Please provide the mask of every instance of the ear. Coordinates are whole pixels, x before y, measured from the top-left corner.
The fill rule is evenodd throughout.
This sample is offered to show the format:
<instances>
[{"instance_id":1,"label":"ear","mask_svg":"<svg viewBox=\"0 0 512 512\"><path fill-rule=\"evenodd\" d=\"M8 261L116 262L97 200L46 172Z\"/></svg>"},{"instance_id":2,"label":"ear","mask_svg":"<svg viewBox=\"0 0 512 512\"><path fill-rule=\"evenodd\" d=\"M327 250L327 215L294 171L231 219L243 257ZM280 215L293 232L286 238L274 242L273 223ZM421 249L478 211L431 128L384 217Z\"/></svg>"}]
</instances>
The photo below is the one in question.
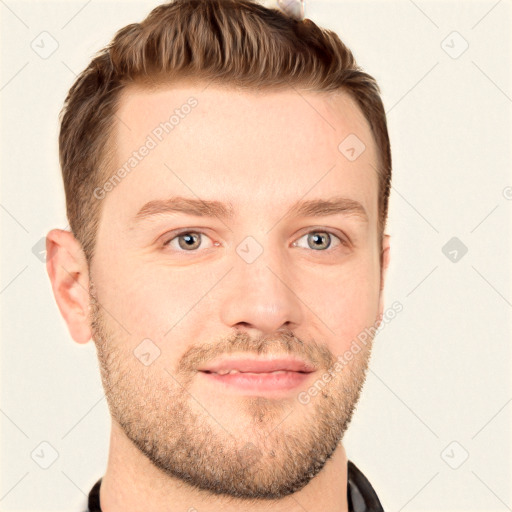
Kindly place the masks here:
<instances>
[{"instance_id":1,"label":"ear","mask_svg":"<svg viewBox=\"0 0 512 512\"><path fill-rule=\"evenodd\" d=\"M390 259L390 235L385 234L383 238L380 258L381 272L380 284L379 301L379 317L378 315L379 322L383 315L384 303L384 286Z\"/></svg>"},{"instance_id":2,"label":"ear","mask_svg":"<svg viewBox=\"0 0 512 512\"><path fill-rule=\"evenodd\" d=\"M87 343L91 338L91 332L89 322L89 277L87 261L80 244L75 238L71 232L59 229L53 229L46 235L46 266L55 298L62 316L66 322L72 338L78 343Z\"/></svg>"}]
</instances>

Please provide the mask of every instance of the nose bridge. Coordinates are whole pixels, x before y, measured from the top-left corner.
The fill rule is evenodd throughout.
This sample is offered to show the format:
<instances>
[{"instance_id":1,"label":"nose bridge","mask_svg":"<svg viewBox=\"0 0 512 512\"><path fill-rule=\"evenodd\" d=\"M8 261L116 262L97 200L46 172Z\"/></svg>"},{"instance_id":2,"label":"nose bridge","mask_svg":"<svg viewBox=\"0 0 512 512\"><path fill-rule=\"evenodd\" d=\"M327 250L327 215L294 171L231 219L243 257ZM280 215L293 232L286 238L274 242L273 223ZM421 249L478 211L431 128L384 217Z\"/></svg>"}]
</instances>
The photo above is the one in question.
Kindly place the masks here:
<instances>
[{"instance_id":1,"label":"nose bridge","mask_svg":"<svg viewBox=\"0 0 512 512\"><path fill-rule=\"evenodd\" d=\"M240 326L249 327L265 333L274 331L282 327L293 329L302 321L302 304L293 290L293 272L288 262L284 248L271 241L271 237L266 236L264 244L252 237L248 237L239 244L233 256L233 269L229 277L230 281L222 307L222 321L230 327Z\"/></svg>"}]
</instances>

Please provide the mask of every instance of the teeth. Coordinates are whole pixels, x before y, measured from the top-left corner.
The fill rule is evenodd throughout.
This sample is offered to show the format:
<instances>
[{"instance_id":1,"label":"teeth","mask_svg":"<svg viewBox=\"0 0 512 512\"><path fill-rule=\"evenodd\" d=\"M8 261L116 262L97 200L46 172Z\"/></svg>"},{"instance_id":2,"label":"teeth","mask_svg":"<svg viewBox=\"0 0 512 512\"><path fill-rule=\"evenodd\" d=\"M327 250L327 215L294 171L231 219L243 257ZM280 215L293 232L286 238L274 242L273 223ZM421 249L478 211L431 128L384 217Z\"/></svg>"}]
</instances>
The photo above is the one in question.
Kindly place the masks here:
<instances>
[{"instance_id":1,"label":"teeth","mask_svg":"<svg viewBox=\"0 0 512 512\"><path fill-rule=\"evenodd\" d=\"M223 370L216 372L219 375L224 375L238 373L243 373L238 370L235 369L231 370ZM287 371L283 370L278 370L280 371L264 372L242 372L249 374L256 375L260 373L273 373L277 374L280 373L284 373Z\"/></svg>"}]
</instances>

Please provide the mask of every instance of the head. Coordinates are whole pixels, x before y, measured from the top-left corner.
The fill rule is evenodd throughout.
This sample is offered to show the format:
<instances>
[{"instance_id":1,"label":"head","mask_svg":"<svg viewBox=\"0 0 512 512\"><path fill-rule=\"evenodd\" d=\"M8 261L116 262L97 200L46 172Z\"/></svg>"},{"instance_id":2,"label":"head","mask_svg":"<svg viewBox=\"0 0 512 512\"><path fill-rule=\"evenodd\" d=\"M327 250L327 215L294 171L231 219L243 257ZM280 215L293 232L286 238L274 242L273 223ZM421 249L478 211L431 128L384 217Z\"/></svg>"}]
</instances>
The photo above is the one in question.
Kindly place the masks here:
<instances>
[{"instance_id":1,"label":"head","mask_svg":"<svg viewBox=\"0 0 512 512\"><path fill-rule=\"evenodd\" d=\"M373 340L366 341L351 360L335 366L360 333L377 324L383 312L384 280L390 245L385 231L391 175L391 155L384 110L376 81L358 67L351 52L333 32L319 28L311 20L298 21L248 0L178 0L155 8L143 22L125 26L80 75L68 93L62 115L59 148L71 232L54 230L48 234L47 265L57 302L74 339L81 344L94 339L112 419L117 429L164 474L203 490L241 498L280 498L301 489L318 473L336 450L350 421L365 378ZM239 355L293 356L308 362L315 370L294 390L250 394L212 382L202 369L220 356ZM298 398L326 375L332 376L308 402Z\"/></svg>"}]
</instances>

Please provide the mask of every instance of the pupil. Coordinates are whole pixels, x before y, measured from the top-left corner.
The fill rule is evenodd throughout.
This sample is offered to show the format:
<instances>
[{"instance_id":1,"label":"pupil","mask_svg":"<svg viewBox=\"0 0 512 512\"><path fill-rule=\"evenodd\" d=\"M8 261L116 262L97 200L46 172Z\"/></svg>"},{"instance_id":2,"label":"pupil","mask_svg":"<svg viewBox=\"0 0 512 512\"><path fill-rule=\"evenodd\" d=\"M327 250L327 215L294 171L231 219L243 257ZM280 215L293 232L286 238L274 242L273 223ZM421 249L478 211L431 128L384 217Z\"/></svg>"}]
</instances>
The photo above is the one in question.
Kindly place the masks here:
<instances>
[{"instance_id":1,"label":"pupil","mask_svg":"<svg viewBox=\"0 0 512 512\"><path fill-rule=\"evenodd\" d=\"M322 239L325 238L326 234L324 235L323 235L316 234L312 235L315 244L319 243L322 244L322 243ZM326 243L323 244L325 247L323 248L328 248L330 244L330 240L327 241L327 245L325 245ZM317 249L318 249L319 246L318 246L314 248ZM320 248L322 248L321 246Z\"/></svg>"},{"instance_id":2,"label":"pupil","mask_svg":"<svg viewBox=\"0 0 512 512\"><path fill-rule=\"evenodd\" d=\"M197 235L195 234L186 234L181 236L180 244L182 246L181 241L184 240L184 244L186 248L189 248L197 244Z\"/></svg>"}]
</instances>

